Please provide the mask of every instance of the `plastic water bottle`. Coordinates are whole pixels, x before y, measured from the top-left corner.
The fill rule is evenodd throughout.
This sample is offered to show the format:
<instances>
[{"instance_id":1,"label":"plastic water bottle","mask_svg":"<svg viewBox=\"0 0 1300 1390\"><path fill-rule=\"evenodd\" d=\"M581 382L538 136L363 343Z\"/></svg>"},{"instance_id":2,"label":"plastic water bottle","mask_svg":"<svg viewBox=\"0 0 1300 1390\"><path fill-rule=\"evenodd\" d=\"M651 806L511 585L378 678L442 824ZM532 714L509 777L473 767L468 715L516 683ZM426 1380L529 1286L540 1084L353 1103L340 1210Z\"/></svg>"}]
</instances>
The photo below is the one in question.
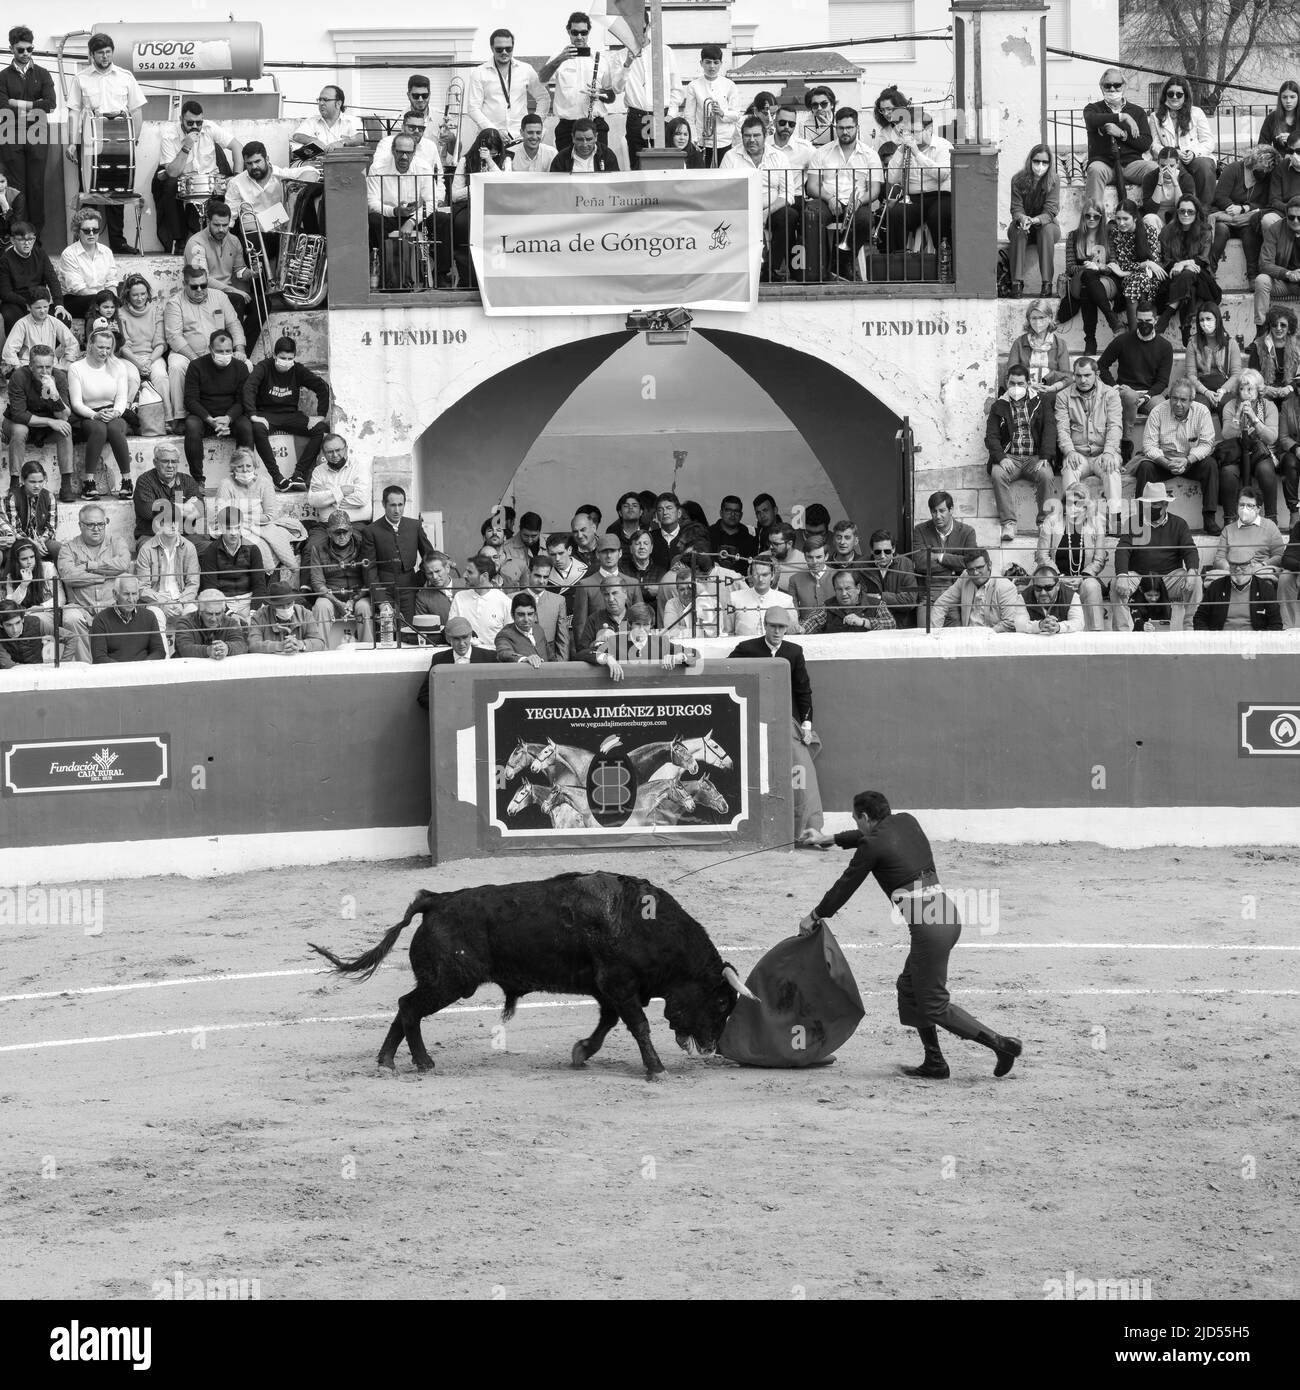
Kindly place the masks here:
<instances>
[{"instance_id":1,"label":"plastic water bottle","mask_svg":"<svg viewBox=\"0 0 1300 1390\"><path fill-rule=\"evenodd\" d=\"M379 621L379 646L385 648L395 648L397 645L395 633L394 612L391 604L385 602L380 606Z\"/></svg>"},{"instance_id":2,"label":"plastic water bottle","mask_svg":"<svg viewBox=\"0 0 1300 1390\"><path fill-rule=\"evenodd\" d=\"M380 281L380 271L379 250L374 247L371 252L369 285L371 290L378 290Z\"/></svg>"},{"instance_id":3,"label":"plastic water bottle","mask_svg":"<svg viewBox=\"0 0 1300 1390\"><path fill-rule=\"evenodd\" d=\"M939 280L944 283L952 283L954 276L952 246L949 238L945 236L941 239L938 264L939 274Z\"/></svg>"}]
</instances>

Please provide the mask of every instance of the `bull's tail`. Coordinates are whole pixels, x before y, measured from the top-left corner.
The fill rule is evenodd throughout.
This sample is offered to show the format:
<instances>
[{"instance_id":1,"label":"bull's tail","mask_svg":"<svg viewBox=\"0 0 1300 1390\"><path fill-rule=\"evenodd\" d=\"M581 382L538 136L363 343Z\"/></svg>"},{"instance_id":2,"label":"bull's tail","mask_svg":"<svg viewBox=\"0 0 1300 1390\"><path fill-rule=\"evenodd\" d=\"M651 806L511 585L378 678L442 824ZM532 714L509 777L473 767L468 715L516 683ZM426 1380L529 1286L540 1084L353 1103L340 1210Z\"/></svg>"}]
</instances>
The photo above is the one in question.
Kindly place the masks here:
<instances>
[{"instance_id":1,"label":"bull's tail","mask_svg":"<svg viewBox=\"0 0 1300 1390\"><path fill-rule=\"evenodd\" d=\"M435 904L439 895L423 890L418 893L409 906L403 919L387 931L378 944L352 961L344 961L328 949L309 942L311 949L328 960L338 974L358 974L364 981L372 976L395 945L401 933L415 917L421 915Z\"/></svg>"}]
</instances>

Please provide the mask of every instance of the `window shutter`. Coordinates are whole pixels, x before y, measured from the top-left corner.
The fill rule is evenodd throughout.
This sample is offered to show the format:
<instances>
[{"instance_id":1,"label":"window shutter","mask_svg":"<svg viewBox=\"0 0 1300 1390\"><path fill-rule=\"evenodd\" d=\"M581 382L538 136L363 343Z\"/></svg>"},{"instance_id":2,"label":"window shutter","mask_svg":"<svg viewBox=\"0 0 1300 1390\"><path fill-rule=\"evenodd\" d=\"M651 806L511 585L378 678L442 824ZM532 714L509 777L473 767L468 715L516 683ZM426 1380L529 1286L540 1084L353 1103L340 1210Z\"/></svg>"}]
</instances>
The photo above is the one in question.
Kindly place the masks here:
<instances>
[{"instance_id":1,"label":"window shutter","mask_svg":"<svg viewBox=\"0 0 1300 1390\"><path fill-rule=\"evenodd\" d=\"M864 39L898 33L915 32L915 0L831 0L829 8L829 38L833 43L850 39ZM916 60L916 45L911 40L891 43L875 44L852 49L844 55L860 65Z\"/></svg>"},{"instance_id":2,"label":"window shutter","mask_svg":"<svg viewBox=\"0 0 1300 1390\"><path fill-rule=\"evenodd\" d=\"M360 98L356 105L356 115L377 114L388 124L395 124L407 109L406 86L408 77L419 72L429 78L431 90L430 107L431 124L436 127L440 123L450 79L454 70L464 79L468 71L435 65L449 63L454 56L446 53L437 55L368 54L361 61L391 61L401 65L390 68L362 69L358 88Z\"/></svg>"}]
</instances>

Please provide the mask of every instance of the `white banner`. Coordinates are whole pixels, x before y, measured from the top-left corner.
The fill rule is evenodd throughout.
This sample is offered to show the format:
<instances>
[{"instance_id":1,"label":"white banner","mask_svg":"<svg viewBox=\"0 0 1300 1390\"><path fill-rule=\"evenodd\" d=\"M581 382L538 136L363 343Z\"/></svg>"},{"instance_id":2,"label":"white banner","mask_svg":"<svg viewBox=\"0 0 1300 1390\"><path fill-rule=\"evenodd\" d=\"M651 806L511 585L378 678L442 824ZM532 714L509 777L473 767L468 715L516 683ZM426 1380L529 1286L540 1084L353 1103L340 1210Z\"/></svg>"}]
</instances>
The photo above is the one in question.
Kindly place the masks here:
<instances>
[{"instance_id":1,"label":"white banner","mask_svg":"<svg viewBox=\"0 0 1300 1390\"><path fill-rule=\"evenodd\" d=\"M762 199L757 172L655 171L607 175L491 174L471 177L471 249L485 313L507 315L561 314L675 307L746 311L756 303L762 252Z\"/></svg>"}]
</instances>

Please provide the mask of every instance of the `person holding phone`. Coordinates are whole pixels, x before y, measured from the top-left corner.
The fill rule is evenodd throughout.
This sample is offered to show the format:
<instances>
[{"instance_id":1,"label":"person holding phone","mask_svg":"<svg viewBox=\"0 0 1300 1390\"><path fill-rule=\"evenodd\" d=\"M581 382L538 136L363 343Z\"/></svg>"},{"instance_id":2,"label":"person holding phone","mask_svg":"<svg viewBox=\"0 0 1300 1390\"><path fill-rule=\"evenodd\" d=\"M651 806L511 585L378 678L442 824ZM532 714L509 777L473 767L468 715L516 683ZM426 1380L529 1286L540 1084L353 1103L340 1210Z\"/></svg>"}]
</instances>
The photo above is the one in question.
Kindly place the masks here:
<instances>
[{"instance_id":1,"label":"person holding phone","mask_svg":"<svg viewBox=\"0 0 1300 1390\"><path fill-rule=\"evenodd\" d=\"M557 118L554 141L557 153L562 154L573 145L573 125L580 119L590 120L596 128L598 146L603 150L608 146L608 123L606 119L606 104L615 101L614 75L606 52L592 46L592 20L586 12L576 11L570 15L566 25L569 43L542 67L538 75L543 84L556 80L552 109Z\"/></svg>"}]
</instances>

